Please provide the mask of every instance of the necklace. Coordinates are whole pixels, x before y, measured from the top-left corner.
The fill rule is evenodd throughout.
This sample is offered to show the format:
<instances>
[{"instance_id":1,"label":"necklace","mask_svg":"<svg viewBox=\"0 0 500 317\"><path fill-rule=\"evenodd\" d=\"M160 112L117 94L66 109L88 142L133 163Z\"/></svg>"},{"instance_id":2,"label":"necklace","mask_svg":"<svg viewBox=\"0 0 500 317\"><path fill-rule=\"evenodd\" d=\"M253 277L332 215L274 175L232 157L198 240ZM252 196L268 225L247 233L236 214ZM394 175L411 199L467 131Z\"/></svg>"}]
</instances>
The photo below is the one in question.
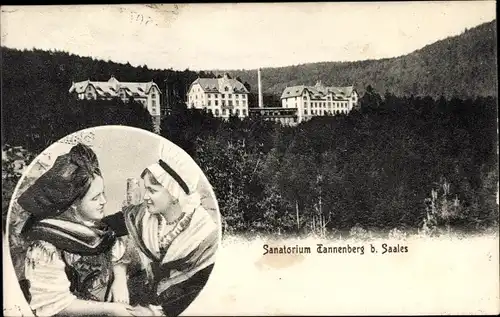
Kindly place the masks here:
<instances>
[{"instance_id":1,"label":"necklace","mask_svg":"<svg viewBox=\"0 0 500 317\"><path fill-rule=\"evenodd\" d=\"M158 239L160 246L160 250L164 249L166 244L166 237L168 237L172 231L176 228L176 226L179 222L184 216L184 213L181 213L179 217L173 221L167 222L163 216L159 216L158 227ZM163 222L165 226L175 226L166 232L168 233L163 234Z\"/></svg>"},{"instance_id":2,"label":"necklace","mask_svg":"<svg viewBox=\"0 0 500 317\"><path fill-rule=\"evenodd\" d=\"M160 254L164 254L171 244L175 238L187 228L193 216L194 210L193 212L187 213L183 212L180 217L175 221L177 221L176 225L163 236L161 237L159 234L158 238L160 249Z\"/></svg>"},{"instance_id":3,"label":"necklace","mask_svg":"<svg viewBox=\"0 0 500 317\"><path fill-rule=\"evenodd\" d=\"M161 227L163 223L168 226L173 225L180 221L184 214L182 212L177 219L173 219L175 220L169 222L165 220L166 219L162 216L159 217L159 227Z\"/></svg>"}]
</instances>

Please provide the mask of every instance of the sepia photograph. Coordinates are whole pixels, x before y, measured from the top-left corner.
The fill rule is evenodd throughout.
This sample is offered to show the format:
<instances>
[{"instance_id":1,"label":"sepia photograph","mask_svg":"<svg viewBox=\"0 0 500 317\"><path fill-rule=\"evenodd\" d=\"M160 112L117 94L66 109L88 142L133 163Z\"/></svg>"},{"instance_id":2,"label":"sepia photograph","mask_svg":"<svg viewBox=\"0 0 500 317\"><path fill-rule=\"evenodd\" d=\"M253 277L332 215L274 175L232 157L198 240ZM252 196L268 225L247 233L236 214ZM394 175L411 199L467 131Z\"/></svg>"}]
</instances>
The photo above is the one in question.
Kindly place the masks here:
<instances>
[{"instance_id":1,"label":"sepia photograph","mask_svg":"<svg viewBox=\"0 0 500 317\"><path fill-rule=\"evenodd\" d=\"M146 4L1 6L2 205L4 316L78 316L353 315L500 314L498 95L496 1L458 1Z\"/></svg>"},{"instance_id":2,"label":"sepia photograph","mask_svg":"<svg viewBox=\"0 0 500 317\"><path fill-rule=\"evenodd\" d=\"M68 315L157 316L177 316L184 310L203 288L215 263L215 254L220 242L220 218L217 202L212 189L200 168L185 152L174 144L152 133L123 126L102 126L77 132L57 142L41 153L27 169L17 189L10 213L9 234L10 250L21 289L36 316ZM132 152L129 144L135 144Z\"/></svg>"}]
</instances>

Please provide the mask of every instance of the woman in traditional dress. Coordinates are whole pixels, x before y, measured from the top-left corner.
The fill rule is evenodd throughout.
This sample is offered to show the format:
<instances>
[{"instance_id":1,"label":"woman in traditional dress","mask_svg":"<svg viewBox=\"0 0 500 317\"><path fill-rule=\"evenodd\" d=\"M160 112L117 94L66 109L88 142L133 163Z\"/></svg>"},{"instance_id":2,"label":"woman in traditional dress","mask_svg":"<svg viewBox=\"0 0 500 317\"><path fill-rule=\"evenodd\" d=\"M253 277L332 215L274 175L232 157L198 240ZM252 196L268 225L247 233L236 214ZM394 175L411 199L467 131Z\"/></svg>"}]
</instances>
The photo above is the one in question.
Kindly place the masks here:
<instances>
[{"instance_id":1,"label":"woman in traditional dress","mask_svg":"<svg viewBox=\"0 0 500 317\"><path fill-rule=\"evenodd\" d=\"M176 316L186 309L199 293L205 284L214 266L214 258L218 243L218 227L215 220L202 205L200 195L197 191L200 171L191 159L183 152L165 146L160 152L160 159L145 169L140 177L144 180L145 191L143 204L125 209L125 220L128 228L129 238L133 238L140 251L140 255L149 280L146 290L140 290L136 287L131 288L131 301L150 308L161 308L166 316ZM147 310L135 310L143 315L155 313Z\"/></svg>"},{"instance_id":2,"label":"woman in traditional dress","mask_svg":"<svg viewBox=\"0 0 500 317\"><path fill-rule=\"evenodd\" d=\"M79 144L71 148L69 153L59 156L52 167L35 181L18 199L19 206L31 214L23 228L22 235L29 243L25 261L24 280L21 281L31 308L36 316L69 315L93 315L132 316L132 308L127 303L127 294L119 290L123 288L123 278L117 278L117 283L113 284L113 273L125 274L112 268L124 260L124 243L117 243L117 237L126 233L125 224L121 227L119 217L110 216L103 222L105 199L103 180L96 155L87 145ZM115 302L104 302L111 299Z\"/></svg>"}]
</instances>

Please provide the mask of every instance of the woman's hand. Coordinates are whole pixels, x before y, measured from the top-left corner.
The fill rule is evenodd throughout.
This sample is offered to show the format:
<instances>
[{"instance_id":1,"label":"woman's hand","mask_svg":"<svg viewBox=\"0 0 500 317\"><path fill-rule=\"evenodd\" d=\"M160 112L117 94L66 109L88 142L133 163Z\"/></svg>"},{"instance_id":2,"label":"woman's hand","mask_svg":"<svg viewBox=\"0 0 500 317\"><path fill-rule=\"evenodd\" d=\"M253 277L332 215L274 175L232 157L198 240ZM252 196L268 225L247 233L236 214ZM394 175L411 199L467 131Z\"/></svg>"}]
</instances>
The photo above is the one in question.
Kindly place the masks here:
<instances>
[{"instance_id":1,"label":"woman's hand","mask_svg":"<svg viewBox=\"0 0 500 317\"><path fill-rule=\"evenodd\" d=\"M136 316L166 316L163 312L161 306L158 306L150 305L147 307L141 306L139 305L132 308L132 313Z\"/></svg>"},{"instance_id":2,"label":"woman's hand","mask_svg":"<svg viewBox=\"0 0 500 317\"><path fill-rule=\"evenodd\" d=\"M126 267L121 265L116 265L118 266L113 267L114 279L111 285L110 290L110 300L114 302L129 304L129 292L127 282Z\"/></svg>"},{"instance_id":3,"label":"woman's hand","mask_svg":"<svg viewBox=\"0 0 500 317\"><path fill-rule=\"evenodd\" d=\"M127 304L119 303L109 303L108 316L138 316L134 311L134 307L131 306Z\"/></svg>"},{"instance_id":4,"label":"woman's hand","mask_svg":"<svg viewBox=\"0 0 500 317\"><path fill-rule=\"evenodd\" d=\"M110 290L110 297L111 295L110 301L118 303L129 304L129 292L127 287L127 283L120 280L115 280L112 284Z\"/></svg>"}]
</instances>

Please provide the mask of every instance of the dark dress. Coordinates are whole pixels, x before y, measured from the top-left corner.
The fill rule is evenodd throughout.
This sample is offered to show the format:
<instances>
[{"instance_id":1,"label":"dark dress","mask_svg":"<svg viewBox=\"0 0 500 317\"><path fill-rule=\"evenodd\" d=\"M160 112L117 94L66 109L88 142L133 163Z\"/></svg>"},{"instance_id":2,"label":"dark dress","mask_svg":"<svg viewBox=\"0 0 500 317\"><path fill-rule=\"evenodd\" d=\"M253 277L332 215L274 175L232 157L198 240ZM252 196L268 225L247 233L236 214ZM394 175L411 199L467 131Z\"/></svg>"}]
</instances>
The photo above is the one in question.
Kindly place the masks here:
<instances>
[{"instance_id":1,"label":"dark dress","mask_svg":"<svg viewBox=\"0 0 500 317\"><path fill-rule=\"evenodd\" d=\"M129 277L128 283L130 298L130 304L146 306L150 304L161 306L164 313L168 316L177 316L183 312L193 302L205 285L215 264L213 264L201 270L187 280L171 287L159 295L155 293L156 287L152 284L148 284L145 271L139 271Z\"/></svg>"}]
</instances>

